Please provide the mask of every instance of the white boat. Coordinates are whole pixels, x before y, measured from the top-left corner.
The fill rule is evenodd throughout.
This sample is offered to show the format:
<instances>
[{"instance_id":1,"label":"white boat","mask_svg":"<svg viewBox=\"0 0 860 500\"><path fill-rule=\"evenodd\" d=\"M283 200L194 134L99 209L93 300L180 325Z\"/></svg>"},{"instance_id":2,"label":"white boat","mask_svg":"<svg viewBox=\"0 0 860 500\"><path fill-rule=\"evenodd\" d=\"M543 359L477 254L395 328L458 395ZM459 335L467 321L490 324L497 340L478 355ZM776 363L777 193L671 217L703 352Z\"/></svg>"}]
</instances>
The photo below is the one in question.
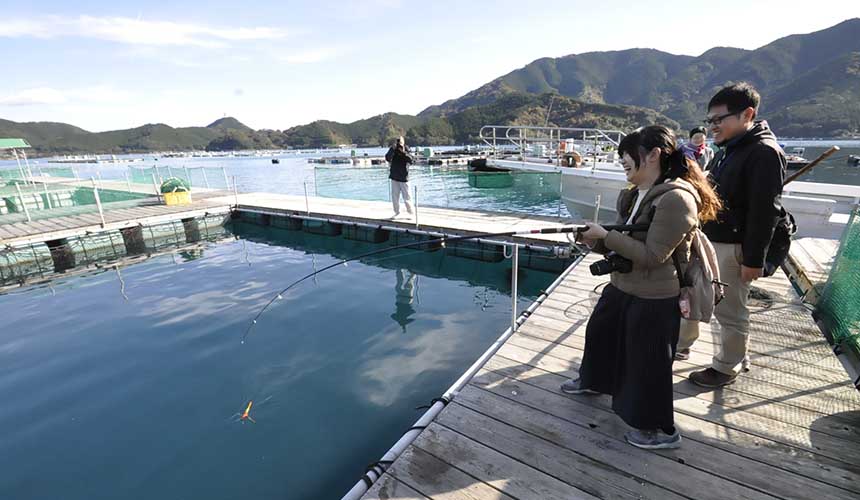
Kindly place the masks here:
<instances>
[{"instance_id":1,"label":"white boat","mask_svg":"<svg viewBox=\"0 0 860 500\"><path fill-rule=\"evenodd\" d=\"M598 220L605 222L615 221L616 216L615 204L619 191L629 185L620 162L597 159L589 163L587 155L583 165L577 168L563 167L558 158L551 163L545 158L520 156L513 158L488 158L488 165L515 170L544 172L561 174L561 192L562 198L570 213L578 220L593 220L597 211ZM860 186L793 181L783 189L782 204L795 217L798 227L796 238L809 237L836 239L840 238L853 208L860 202ZM554 128L526 127L533 132L537 129L544 129L542 137L556 137L555 141L565 141L562 137L565 130L583 130ZM496 131L497 137L519 137L517 129L525 127L505 126L503 132ZM607 138L611 135L594 129L595 135L600 135ZM524 143L521 151L528 151L528 145Z\"/></svg>"}]
</instances>

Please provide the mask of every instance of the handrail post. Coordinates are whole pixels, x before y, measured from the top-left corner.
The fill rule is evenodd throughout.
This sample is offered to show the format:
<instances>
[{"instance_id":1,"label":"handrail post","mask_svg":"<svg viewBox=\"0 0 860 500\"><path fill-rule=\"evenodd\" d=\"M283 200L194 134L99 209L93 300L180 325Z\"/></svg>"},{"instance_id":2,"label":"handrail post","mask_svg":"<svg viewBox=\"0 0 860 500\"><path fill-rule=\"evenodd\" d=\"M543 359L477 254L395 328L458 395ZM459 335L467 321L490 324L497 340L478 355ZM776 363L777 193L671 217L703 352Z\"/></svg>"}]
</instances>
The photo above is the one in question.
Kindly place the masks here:
<instances>
[{"instance_id":1,"label":"handrail post","mask_svg":"<svg viewBox=\"0 0 860 500\"><path fill-rule=\"evenodd\" d=\"M304 193L306 205L306 214L310 216L309 203L308 190L307 181L303 181L304 189Z\"/></svg>"},{"instance_id":2,"label":"handrail post","mask_svg":"<svg viewBox=\"0 0 860 500\"><path fill-rule=\"evenodd\" d=\"M222 166L222 172L224 177L225 183L225 189L229 190L230 189L230 185L228 177L226 171L226 167Z\"/></svg>"},{"instance_id":3,"label":"handrail post","mask_svg":"<svg viewBox=\"0 0 860 500\"><path fill-rule=\"evenodd\" d=\"M45 194L46 201L49 209L53 209L53 205L51 200L50 195L48 188L48 183L44 181L43 185Z\"/></svg>"},{"instance_id":4,"label":"handrail post","mask_svg":"<svg viewBox=\"0 0 860 500\"><path fill-rule=\"evenodd\" d=\"M203 175L204 183L207 189L211 188L206 174L206 167L201 167L201 170Z\"/></svg>"},{"instance_id":5,"label":"handrail post","mask_svg":"<svg viewBox=\"0 0 860 500\"><path fill-rule=\"evenodd\" d=\"M238 209L239 203L238 195L237 178L236 176L233 176L233 187L235 203L235 208Z\"/></svg>"},{"instance_id":6,"label":"handrail post","mask_svg":"<svg viewBox=\"0 0 860 500\"><path fill-rule=\"evenodd\" d=\"M21 203L26 217L28 222L31 222L32 220L30 216L29 211L26 205L26 203L24 199L18 182L16 180L15 184L19 199Z\"/></svg>"},{"instance_id":7,"label":"handrail post","mask_svg":"<svg viewBox=\"0 0 860 500\"><path fill-rule=\"evenodd\" d=\"M413 205L414 205L415 217L415 228L417 229L419 228L418 213L418 190L417 186L413 186L414 197L413 195L414 202Z\"/></svg>"},{"instance_id":8,"label":"handrail post","mask_svg":"<svg viewBox=\"0 0 860 500\"><path fill-rule=\"evenodd\" d=\"M101 227L104 228L106 224L105 222L103 210L98 191L98 189L95 178L91 177L91 180L93 188L94 195L101 221Z\"/></svg>"},{"instance_id":9,"label":"handrail post","mask_svg":"<svg viewBox=\"0 0 860 500\"><path fill-rule=\"evenodd\" d=\"M153 185L156 196L160 199L161 199L161 194L157 181L155 172L151 173Z\"/></svg>"},{"instance_id":10,"label":"handrail post","mask_svg":"<svg viewBox=\"0 0 860 500\"><path fill-rule=\"evenodd\" d=\"M34 179L33 178L32 170L29 163L25 150L22 150L22 154L24 159L25 165L30 181L34 188L36 184L36 183Z\"/></svg>"},{"instance_id":11,"label":"handrail post","mask_svg":"<svg viewBox=\"0 0 860 500\"><path fill-rule=\"evenodd\" d=\"M191 178L188 167L186 166L184 166L184 171L186 175L186 179L189 185L189 187L193 187Z\"/></svg>"},{"instance_id":12,"label":"handrail post","mask_svg":"<svg viewBox=\"0 0 860 500\"><path fill-rule=\"evenodd\" d=\"M512 276L511 280L512 294L512 305L511 328L512 332L517 331L518 303L517 299L518 293L518 245L513 242L512 261Z\"/></svg>"},{"instance_id":13,"label":"handrail post","mask_svg":"<svg viewBox=\"0 0 860 500\"><path fill-rule=\"evenodd\" d=\"M132 191L129 175L129 173L127 170L125 173L125 177L127 185L127 189L130 194Z\"/></svg>"},{"instance_id":14,"label":"handrail post","mask_svg":"<svg viewBox=\"0 0 860 500\"><path fill-rule=\"evenodd\" d=\"M601 196L599 193L596 197L595 203L594 222L598 224L600 206L601 204Z\"/></svg>"},{"instance_id":15,"label":"handrail post","mask_svg":"<svg viewBox=\"0 0 860 500\"><path fill-rule=\"evenodd\" d=\"M564 175L563 173L559 173L560 183L559 195L560 199L559 198L558 214L558 218L562 218L562 206L564 202L563 193L564 179Z\"/></svg>"},{"instance_id":16,"label":"handrail post","mask_svg":"<svg viewBox=\"0 0 860 500\"><path fill-rule=\"evenodd\" d=\"M24 182L26 182L26 174L22 166L16 149L12 149L12 151L16 161L21 179Z\"/></svg>"}]
</instances>

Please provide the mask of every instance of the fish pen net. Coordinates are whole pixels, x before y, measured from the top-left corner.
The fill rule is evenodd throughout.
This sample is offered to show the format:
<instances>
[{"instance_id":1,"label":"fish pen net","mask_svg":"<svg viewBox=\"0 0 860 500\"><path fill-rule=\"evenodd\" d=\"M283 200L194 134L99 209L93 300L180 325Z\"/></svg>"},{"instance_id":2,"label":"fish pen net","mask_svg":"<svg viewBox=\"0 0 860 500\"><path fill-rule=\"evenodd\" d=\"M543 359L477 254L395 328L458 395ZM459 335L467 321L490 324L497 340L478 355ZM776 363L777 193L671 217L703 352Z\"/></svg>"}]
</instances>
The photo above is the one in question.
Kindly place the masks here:
<instances>
[{"instance_id":1,"label":"fish pen net","mask_svg":"<svg viewBox=\"0 0 860 500\"><path fill-rule=\"evenodd\" d=\"M860 208L854 208L842 237L839 249L835 257L829 277L822 296L817 305L817 314L823 322L834 345L841 345L853 347L855 351L860 351Z\"/></svg>"}]
</instances>

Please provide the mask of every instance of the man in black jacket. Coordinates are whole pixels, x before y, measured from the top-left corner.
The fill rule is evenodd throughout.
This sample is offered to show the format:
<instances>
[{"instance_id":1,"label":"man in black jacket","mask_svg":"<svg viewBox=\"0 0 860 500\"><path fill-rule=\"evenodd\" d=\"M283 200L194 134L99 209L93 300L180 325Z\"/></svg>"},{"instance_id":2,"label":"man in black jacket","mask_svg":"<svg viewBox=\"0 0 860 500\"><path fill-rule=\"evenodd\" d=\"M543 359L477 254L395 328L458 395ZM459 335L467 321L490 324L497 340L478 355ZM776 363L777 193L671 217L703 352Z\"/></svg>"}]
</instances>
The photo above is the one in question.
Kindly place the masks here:
<instances>
[{"instance_id":1,"label":"man in black jacket","mask_svg":"<svg viewBox=\"0 0 860 500\"><path fill-rule=\"evenodd\" d=\"M408 165L414 162L413 157L406 150L404 138L401 136L393 142L388 152L386 153L385 158L390 164L390 170L389 177L391 185L391 200L393 205L394 213L393 218L399 216L399 198L402 195L408 213L412 216L413 212L411 201L410 188L408 182Z\"/></svg>"},{"instance_id":2,"label":"man in black jacket","mask_svg":"<svg viewBox=\"0 0 860 500\"><path fill-rule=\"evenodd\" d=\"M713 333L717 351L710 368L690 374L690 380L700 386L714 388L734 383L739 365L746 365L749 336L749 311L747 305L751 282L762 276L766 254L782 209L780 200L786 161L783 153L766 122L756 120L760 97L757 91L745 82L722 88L709 102L706 122L710 127L715 143L722 148L709 165L709 177L724 205L716 220L704 225L703 230L714 245L718 257L721 280L727 283L726 296L714 311L721 328ZM678 347L680 360L689 355L689 348L698 336L698 323L684 322Z\"/></svg>"}]
</instances>

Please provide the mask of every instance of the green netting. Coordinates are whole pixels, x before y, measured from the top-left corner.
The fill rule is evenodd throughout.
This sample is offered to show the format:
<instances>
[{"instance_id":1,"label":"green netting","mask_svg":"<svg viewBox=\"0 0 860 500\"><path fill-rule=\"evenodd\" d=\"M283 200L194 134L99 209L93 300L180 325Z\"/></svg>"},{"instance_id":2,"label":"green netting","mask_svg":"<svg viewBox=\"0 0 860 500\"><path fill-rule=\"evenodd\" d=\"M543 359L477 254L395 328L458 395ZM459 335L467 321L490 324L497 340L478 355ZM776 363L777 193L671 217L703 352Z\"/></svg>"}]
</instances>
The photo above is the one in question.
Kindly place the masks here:
<instances>
[{"instance_id":1,"label":"green netting","mask_svg":"<svg viewBox=\"0 0 860 500\"><path fill-rule=\"evenodd\" d=\"M817 305L820 314L836 344L849 341L856 348L860 349L860 209L855 208L849 219L837 254L822 296Z\"/></svg>"},{"instance_id":2,"label":"green netting","mask_svg":"<svg viewBox=\"0 0 860 500\"><path fill-rule=\"evenodd\" d=\"M18 183L17 187L12 183L4 185L0 184L0 225L27 221L28 214L30 220L37 220L96 212L98 211L93 190L86 187L38 184L35 186ZM146 204L157 203L154 195L106 189L99 189L99 196L104 213L119 208L130 208Z\"/></svg>"},{"instance_id":3,"label":"green netting","mask_svg":"<svg viewBox=\"0 0 860 500\"><path fill-rule=\"evenodd\" d=\"M163 166L143 167L136 166L128 168L128 176L131 183L153 185L153 181L159 186L169 178L175 178L182 179L190 187L220 189L229 188L222 169L217 167L177 167Z\"/></svg>"},{"instance_id":4,"label":"green netting","mask_svg":"<svg viewBox=\"0 0 860 500\"><path fill-rule=\"evenodd\" d=\"M167 179L161 184L160 189L161 193L169 193L177 191L190 191L190 186L188 182L184 179L176 177L172 177Z\"/></svg>"}]
</instances>

